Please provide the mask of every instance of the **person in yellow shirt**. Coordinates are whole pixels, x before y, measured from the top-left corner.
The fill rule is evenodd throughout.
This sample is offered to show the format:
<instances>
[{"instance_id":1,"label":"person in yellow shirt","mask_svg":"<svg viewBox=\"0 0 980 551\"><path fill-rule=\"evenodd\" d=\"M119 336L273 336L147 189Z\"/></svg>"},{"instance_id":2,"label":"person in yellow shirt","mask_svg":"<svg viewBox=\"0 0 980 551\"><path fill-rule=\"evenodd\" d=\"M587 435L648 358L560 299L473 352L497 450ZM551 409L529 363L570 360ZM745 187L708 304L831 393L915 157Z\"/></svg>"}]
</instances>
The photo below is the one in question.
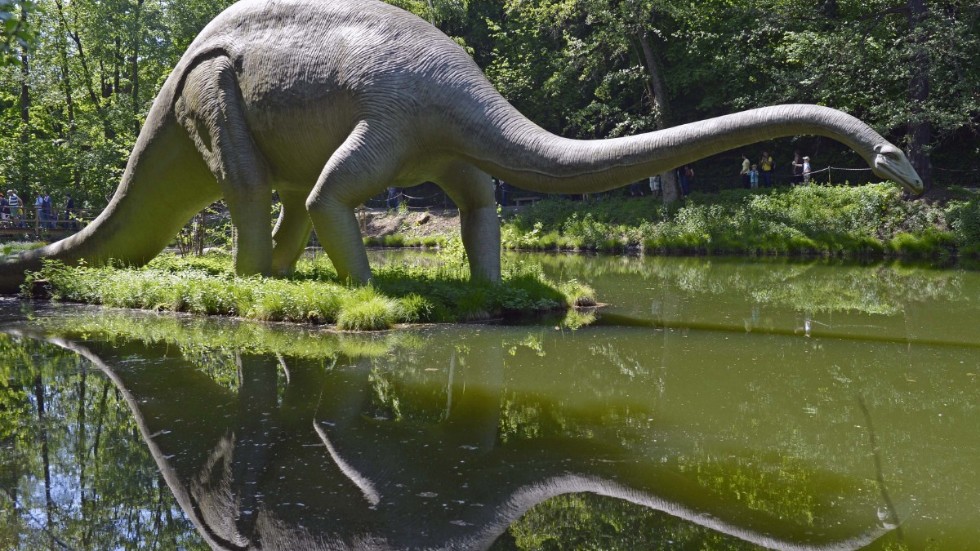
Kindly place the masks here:
<instances>
[{"instance_id":1,"label":"person in yellow shirt","mask_svg":"<svg viewBox=\"0 0 980 551\"><path fill-rule=\"evenodd\" d=\"M768 152L764 151L759 162L761 181L764 187L772 187L772 176L774 164L773 157Z\"/></svg>"}]
</instances>

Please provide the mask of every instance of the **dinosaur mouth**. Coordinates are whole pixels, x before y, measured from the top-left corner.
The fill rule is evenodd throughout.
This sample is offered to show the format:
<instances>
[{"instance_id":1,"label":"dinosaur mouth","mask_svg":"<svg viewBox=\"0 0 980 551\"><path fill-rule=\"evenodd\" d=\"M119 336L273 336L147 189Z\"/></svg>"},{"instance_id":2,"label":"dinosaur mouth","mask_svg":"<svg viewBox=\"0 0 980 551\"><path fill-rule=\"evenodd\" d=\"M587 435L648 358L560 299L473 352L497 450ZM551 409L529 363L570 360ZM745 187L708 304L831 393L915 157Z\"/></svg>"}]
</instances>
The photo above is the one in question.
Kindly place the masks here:
<instances>
[{"instance_id":1,"label":"dinosaur mouth","mask_svg":"<svg viewBox=\"0 0 980 551\"><path fill-rule=\"evenodd\" d=\"M875 158L874 171L878 176L895 182L903 186L906 191L917 195L922 193L924 189L923 182L903 153L894 146L880 148Z\"/></svg>"},{"instance_id":2,"label":"dinosaur mouth","mask_svg":"<svg viewBox=\"0 0 980 551\"><path fill-rule=\"evenodd\" d=\"M923 183L914 170L903 170L904 167L895 167L889 163L876 164L877 171L879 176L893 181L902 185L905 190L909 192L917 195L922 193L924 189Z\"/></svg>"}]
</instances>

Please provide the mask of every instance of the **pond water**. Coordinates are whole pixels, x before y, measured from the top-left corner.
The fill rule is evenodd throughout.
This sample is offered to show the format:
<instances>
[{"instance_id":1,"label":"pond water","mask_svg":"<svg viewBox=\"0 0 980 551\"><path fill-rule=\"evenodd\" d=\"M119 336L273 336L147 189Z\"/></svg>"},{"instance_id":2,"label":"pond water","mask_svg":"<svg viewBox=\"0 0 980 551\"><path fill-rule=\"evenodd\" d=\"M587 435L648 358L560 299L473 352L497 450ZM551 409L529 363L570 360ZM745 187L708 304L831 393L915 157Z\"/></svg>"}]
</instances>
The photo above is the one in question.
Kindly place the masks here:
<instances>
[{"instance_id":1,"label":"pond water","mask_svg":"<svg viewBox=\"0 0 980 551\"><path fill-rule=\"evenodd\" d=\"M980 381L980 274L959 270L693 259L521 256L511 261L539 263L555 279L577 278L594 286L604 306L596 323L573 331L558 323L534 326L428 326L373 335L331 333L316 329L0 300L0 549L145 549L480 549L980 549ZM425 257L390 255L388 262L425 261Z\"/></svg>"}]
</instances>

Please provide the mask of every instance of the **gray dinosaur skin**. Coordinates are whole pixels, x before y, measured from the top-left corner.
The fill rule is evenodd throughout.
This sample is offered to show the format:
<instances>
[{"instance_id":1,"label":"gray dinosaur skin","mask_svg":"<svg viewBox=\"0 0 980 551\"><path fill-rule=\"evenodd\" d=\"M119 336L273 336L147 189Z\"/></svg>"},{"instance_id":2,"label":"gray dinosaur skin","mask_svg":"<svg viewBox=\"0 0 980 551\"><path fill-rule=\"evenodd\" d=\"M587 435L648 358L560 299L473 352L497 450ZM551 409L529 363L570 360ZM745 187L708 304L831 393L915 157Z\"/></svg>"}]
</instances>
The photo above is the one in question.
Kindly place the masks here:
<instances>
[{"instance_id":1,"label":"gray dinosaur skin","mask_svg":"<svg viewBox=\"0 0 980 551\"><path fill-rule=\"evenodd\" d=\"M239 274L282 275L291 271L313 228L341 278L364 283L372 277L353 208L390 186L407 187L429 180L439 184L460 209L462 237L474 279L500 280L500 237L490 173L519 188L548 193L586 193L610 190L719 152L776 137L815 134L837 139L860 153L878 176L896 181L910 191L920 192L923 184L902 152L860 121L840 111L812 105L789 105L761 108L631 137L590 141L570 140L550 134L521 115L496 92L469 56L451 40L420 18L376 0L243 0L216 17L194 41L163 86L150 111L114 197L97 219L77 234L43 248L0 260L0 292L15 292L26 271L38 269L44 258L99 266L110 259L141 266L159 253L195 212L224 196L238 234L234 266ZM284 207L274 230L267 225L274 189Z\"/></svg>"}]
</instances>

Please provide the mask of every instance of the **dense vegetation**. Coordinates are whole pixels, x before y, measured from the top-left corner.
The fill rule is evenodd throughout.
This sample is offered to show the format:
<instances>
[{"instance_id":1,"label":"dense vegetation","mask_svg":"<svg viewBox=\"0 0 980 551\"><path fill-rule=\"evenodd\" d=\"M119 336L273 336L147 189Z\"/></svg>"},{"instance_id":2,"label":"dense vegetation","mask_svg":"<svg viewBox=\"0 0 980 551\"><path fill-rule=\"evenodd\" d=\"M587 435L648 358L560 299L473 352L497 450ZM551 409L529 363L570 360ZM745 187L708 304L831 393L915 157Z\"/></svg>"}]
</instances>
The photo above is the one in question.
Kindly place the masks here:
<instances>
[{"instance_id":1,"label":"dense vegetation","mask_svg":"<svg viewBox=\"0 0 980 551\"><path fill-rule=\"evenodd\" d=\"M572 280L556 284L546 280L537 265L521 263L506 266L503 284L468 282L468 270L455 251L461 247L449 247L438 267L388 267L377 270L371 286L349 287L338 281L332 266L325 257L301 261L295 274L289 279L235 277L230 256L224 255L183 258L165 254L142 268L68 266L52 261L30 276L24 287L26 293L44 292L54 299L116 307L241 317L262 320L334 325L343 330L370 330L387 329L398 323L462 321L538 314L566 310L569 306L594 304L594 292L586 286Z\"/></svg>"},{"instance_id":2,"label":"dense vegetation","mask_svg":"<svg viewBox=\"0 0 980 551\"><path fill-rule=\"evenodd\" d=\"M800 186L761 192L735 190L714 194L693 194L683 204L665 205L658 198L610 198L594 202L559 200L540 201L505 221L502 232L505 247L516 249L559 250L639 251L696 254L809 255L875 258L887 257L926 258L975 257L980 255L980 198L964 192L963 199L941 204L904 200L898 188L884 183L853 187Z\"/></svg>"},{"instance_id":3,"label":"dense vegetation","mask_svg":"<svg viewBox=\"0 0 980 551\"><path fill-rule=\"evenodd\" d=\"M931 158L938 182L975 183L979 168L977 131L980 113L980 8L972 1L872 0L827 0L816 3L787 0L681 2L661 0L389 0L434 22L467 49L502 93L532 119L548 129L574 138L603 138L646 131L742 109L780 102L811 102L841 108L865 120L890 139L907 147L922 175L929 179ZM6 61L0 75L0 185L16 189L29 204L43 190L51 191L58 205L71 193L78 207L102 208L115 186L156 91L197 32L231 0L38 0L0 3L1 53ZM759 145L775 151L778 168L785 171L792 149L802 149L823 163L860 166L859 159L844 148L824 139L803 138ZM699 164L699 175L737 172L738 151Z\"/></svg>"}]
</instances>

